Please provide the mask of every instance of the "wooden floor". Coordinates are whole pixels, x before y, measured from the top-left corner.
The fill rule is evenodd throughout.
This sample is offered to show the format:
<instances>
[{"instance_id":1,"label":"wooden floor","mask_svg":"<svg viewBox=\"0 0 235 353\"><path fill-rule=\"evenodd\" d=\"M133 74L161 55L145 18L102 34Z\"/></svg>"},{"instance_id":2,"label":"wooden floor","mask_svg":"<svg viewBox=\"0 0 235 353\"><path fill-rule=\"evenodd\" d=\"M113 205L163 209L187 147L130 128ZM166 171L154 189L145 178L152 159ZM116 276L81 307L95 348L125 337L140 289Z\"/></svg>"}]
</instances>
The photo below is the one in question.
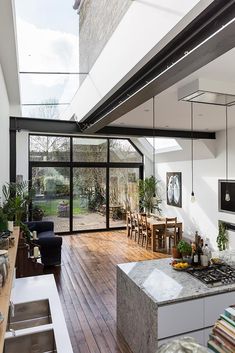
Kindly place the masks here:
<instances>
[{"instance_id":1,"label":"wooden floor","mask_svg":"<svg viewBox=\"0 0 235 353\"><path fill-rule=\"evenodd\" d=\"M165 257L165 255L157 253L153 253L137 245L132 240L128 240L124 231L91 233L63 237L62 265L60 270L54 271L61 300L74 353L131 353L116 330L116 264L132 261L138 261Z\"/></svg>"}]
</instances>

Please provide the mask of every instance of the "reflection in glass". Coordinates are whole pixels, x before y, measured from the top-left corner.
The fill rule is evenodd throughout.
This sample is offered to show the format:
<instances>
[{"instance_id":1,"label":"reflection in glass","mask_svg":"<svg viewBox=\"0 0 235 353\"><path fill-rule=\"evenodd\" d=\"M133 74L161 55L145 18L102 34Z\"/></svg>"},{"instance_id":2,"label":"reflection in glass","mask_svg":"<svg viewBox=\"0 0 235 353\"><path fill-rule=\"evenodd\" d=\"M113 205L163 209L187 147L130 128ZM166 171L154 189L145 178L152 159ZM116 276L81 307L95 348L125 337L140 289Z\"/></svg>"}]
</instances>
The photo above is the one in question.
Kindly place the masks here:
<instances>
[{"instance_id":1,"label":"reflection in glass","mask_svg":"<svg viewBox=\"0 0 235 353\"><path fill-rule=\"evenodd\" d=\"M47 221L54 221L55 232L64 232L69 231L69 221L70 205L69 201L70 197L70 175L69 168L63 167L32 167L32 185L35 189L36 193L32 203L32 214L33 220L38 221L42 220ZM43 212L43 217L41 218L42 214L41 209Z\"/></svg>"},{"instance_id":2,"label":"reflection in glass","mask_svg":"<svg viewBox=\"0 0 235 353\"><path fill-rule=\"evenodd\" d=\"M70 161L70 138L57 136L49 136L31 135L30 138L30 161Z\"/></svg>"},{"instance_id":3,"label":"reflection in glass","mask_svg":"<svg viewBox=\"0 0 235 353\"><path fill-rule=\"evenodd\" d=\"M134 147L130 142L130 141L123 139L110 139L110 161L113 162L137 162L141 163L142 161L142 156Z\"/></svg>"},{"instance_id":4,"label":"reflection in glass","mask_svg":"<svg viewBox=\"0 0 235 353\"><path fill-rule=\"evenodd\" d=\"M113 227L124 226L126 223L126 212L130 210L133 211L139 211L139 195L138 191L139 169L137 168L111 168L110 170L109 193L110 191L109 202L109 214L110 226Z\"/></svg>"},{"instance_id":5,"label":"reflection in glass","mask_svg":"<svg viewBox=\"0 0 235 353\"><path fill-rule=\"evenodd\" d=\"M74 168L73 173L73 230L77 230L96 229L106 228L106 168Z\"/></svg>"},{"instance_id":6,"label":"reflection in glass","mask_svg":"<svg viewBox=\"0 0 235 353\"><path fill-rule=\"evenodd\" d=\"M107 139L85 138L74 138L73 141L73 161L78 162L107 162Z\"/></svg>"},{"instance_id":7,"label":"reflection in glass","mask_svg":"<svg viewBox=\"0 0 235 353\"><path fill-rule=\"evenodd\" d=\"M22 116L25 117L31 118L48 119L59 119L61 114L67 109L68 105L58 105L49 104L45 105L23 105L22 108Z\"/></svg>"}]
</instances>

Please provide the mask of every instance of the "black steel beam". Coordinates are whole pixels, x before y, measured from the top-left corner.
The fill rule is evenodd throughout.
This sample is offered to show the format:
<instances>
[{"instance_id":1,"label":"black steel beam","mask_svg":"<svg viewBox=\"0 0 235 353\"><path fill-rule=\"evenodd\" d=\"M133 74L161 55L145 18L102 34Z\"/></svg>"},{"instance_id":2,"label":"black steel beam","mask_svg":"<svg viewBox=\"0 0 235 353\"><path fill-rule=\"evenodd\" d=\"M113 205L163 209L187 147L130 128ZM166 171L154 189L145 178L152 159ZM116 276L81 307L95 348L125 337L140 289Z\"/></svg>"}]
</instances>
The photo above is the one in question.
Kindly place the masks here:
<instances>
[{"instance_id":1,"label":"black steel beam","mask_svg":"<svg viewBox=\"0 0 235 353\"><path fill-rule=\"evenodd\" d=\"M190 130L186 130L154 129L156 130L145 128L123 127L115 126L108 126L103 128L98 132L94 135L117 136L124 136L129 137L134 136L145 137L152 137L153 135L157 137L161 137L184 138L189 139L193 137L195 139L215 139L216 137L215 132L194 131L193 134ZM85 135L86 133L82 134L78 124L74 121L51 120L47 119L26 118L18 117L10 117L10 131L17 131L24 130L35 133L46 133L51 134L56 133L64 135L65 134Z\"/></svg>"},{"instance_id":2,"label":"black steel beam","mask_svg":"<svg viewBox=\"0 0 235 353\"><path fill-rule=\"evenodd\" d=\"M10 182L16 182L16 131L12 130L10 132Z\"/></svg>"},{"instance_id":3,"label":"black steel beam","mask_svg":"<svg viewBox=\"0 0 235 353\"><path fill-rule=\"evenodd\" d=\"M74 121L53 120L47 119L26 118L22 117L10 117L10 130L15 130L17 131L24 130L32 132L49 133L73 134L77 134L81 133L81 130L76 122Z\"/></svg>"},{"instance_id":4,"label":"black steel beam","mask_svg":"<svg viewBox=\"0 0 235 353\"><path fill-rule=\"evenodd\" d=\"M235 46L235 22L233 21L235 17L235 0L225 1L215 0L212 4L197 17L164 48L157 54L142 68L125 83L121 87L117 86L116 90L111 96L107 96L90 111L82 120L84 124L83 130L89 133L94 133L101 129L154 96L159 94L171 86L212 61L228 51Z\"/></svg>"},{"instance_id":5,"label":"black steel beam","mask_svg":"<svg viewBox=\"0 0 235 353\"><path fill-rule=\"evenodd\" d=\"M116 136L127 136L132 137L130 136L147 137L164 137L177 138L192 139L190 138L197 139L216 139L216 133L214 132L195 131L191 132L191 130L173 130L157 129L153 130L153 129L142 128L122 127L112 126L109 126L102 128L97 134L111 135Z\"/></svg>"}]
</instances>

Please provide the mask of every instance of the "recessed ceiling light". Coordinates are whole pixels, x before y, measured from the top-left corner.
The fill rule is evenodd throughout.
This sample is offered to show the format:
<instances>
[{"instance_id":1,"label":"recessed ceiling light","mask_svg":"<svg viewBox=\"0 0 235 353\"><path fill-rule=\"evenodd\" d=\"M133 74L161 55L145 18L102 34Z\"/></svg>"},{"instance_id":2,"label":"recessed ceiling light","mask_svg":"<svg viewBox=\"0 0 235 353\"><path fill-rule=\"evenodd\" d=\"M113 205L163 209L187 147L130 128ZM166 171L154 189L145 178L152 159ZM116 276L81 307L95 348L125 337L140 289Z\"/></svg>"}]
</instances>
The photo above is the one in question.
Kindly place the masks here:
<instances>
[{"instance_id":1,"label":"recessed ceiling light","mask_svg":"<svg viewBox=\"0 0 235 353\"><path fill-rule=\"evenodd\" d=\"M203 117L203 115L204 114L200 113L199 112L198 117Z\"/></svg>"},{"instance_id":2,"label":"recessed ceiling light","mask_svg":"<svg viewBox=\"0 0 235 353\"><path fill-rule=\"evenodd\" d=\"M149 109L144 109L144 112L149 112L151 110Z\"/></svg>"},{"instance_id":3,"label":"recessed ceiling light","mask_svg":"<svg viewBox=\"0 0 235 353\"><path fill-rule=\"evenodd\" d=\"M169 125L166 125L165 128L169 128Z\"/></svg>"},{"instance_id":4,"label":"recessed ceiling light","mask_svg":"<svg viewBox=\"0 0 235 353\"><path fill-rule=\"evenodd\" d=\"M118 123L121 125L125 125L125 123L123 122Z\"/></svg>"}]
</instances>

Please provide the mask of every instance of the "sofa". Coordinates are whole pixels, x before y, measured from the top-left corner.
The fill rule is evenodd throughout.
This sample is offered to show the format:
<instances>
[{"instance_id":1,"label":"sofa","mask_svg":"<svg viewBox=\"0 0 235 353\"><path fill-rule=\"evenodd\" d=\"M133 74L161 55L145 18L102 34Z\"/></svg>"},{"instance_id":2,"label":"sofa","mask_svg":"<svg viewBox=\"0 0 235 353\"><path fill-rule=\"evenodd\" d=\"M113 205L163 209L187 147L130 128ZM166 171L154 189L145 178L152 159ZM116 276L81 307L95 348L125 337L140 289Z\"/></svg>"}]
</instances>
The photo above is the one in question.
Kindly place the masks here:
<instances>
[{"instance_id":1,"label":"sofa","mask_svg":"<svg viewBox=\"0 0 235 353\"><path fill-rule=\"evenodd\" d=\"M44 266L61 265L61 253L62 241L62 237L56 236L54 232L54 223L49 221L32 221L30 222L25 222L31 232L36 231L38 239L33 242L39 245L41 256L41 260Z\"/></svg>"}]
</instances>

